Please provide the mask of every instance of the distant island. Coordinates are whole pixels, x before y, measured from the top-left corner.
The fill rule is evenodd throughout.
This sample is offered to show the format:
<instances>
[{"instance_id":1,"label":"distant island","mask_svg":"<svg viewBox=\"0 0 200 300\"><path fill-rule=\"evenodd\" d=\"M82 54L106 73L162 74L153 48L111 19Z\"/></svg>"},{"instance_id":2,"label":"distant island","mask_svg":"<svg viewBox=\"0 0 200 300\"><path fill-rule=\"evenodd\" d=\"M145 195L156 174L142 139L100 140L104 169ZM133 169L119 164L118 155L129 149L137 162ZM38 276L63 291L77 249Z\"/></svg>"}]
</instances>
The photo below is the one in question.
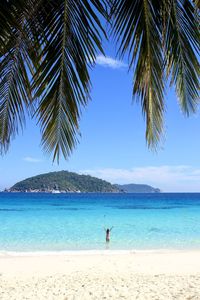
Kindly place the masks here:
<instances>
[{"instance_id":1,"label":"distant island","mask_svg":"<svg viewBox=\"0 0 200 300\"><path fill-rule=\"evenodd\" d=\"M57 172L52 172L35 176L24 180L17 183L9 189L10 191L21 192L82 192L80 193L89 192L99 193L110 192L117 192L119 191L117 187L106 181L98 178L93 177L89 175L80 175L76 173L72 172L64 171Z\"/></svg>"},{"instance_id":2,"label":"distant island","mask_svg":"<svg viewBox=\"0 0 200 300\"><path fill-rule=\"evenodd\" d=\"M152 187L152 186L144 184L126 184L122 185L115 185L116 187L117 188L122 191L126 193L159 193L161 192L160 189Z\"/></svg>"},{"instance_id":3,"label":"distant island","mask_svg":"<svg viewBox=\"0 0 200 300\"><path fill-rule=\"evenodd\" d=\"M129 193L156 193L160 192L160 190L147 185L136 184L120 185L112 184L104 180L88 175L81 175L74 172L62 171L52 172L31 177L17 183L10 188L4 191L11 192L36 192L59 193L65 193L69 192L82 193Z\"/></svg>"}]
</instances>

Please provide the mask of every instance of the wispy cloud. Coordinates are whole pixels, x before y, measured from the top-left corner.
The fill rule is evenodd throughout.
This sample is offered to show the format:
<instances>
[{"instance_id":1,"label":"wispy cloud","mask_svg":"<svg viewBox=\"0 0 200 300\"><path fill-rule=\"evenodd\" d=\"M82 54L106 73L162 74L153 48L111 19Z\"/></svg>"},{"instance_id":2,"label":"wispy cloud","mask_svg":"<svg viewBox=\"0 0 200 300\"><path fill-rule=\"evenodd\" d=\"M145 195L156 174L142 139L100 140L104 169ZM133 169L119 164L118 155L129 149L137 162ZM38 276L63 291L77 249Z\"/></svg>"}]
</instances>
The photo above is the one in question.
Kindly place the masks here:
<instances>
[{"instance_id":1,"label":"wispy cloud","mask_svg":"<svg viewBox=\"0 0 200 300\"><path fill-rule=\"evenodd\" d=\"M164 191L185 192L195 192L200 191L200 167L194 167L186 165L179 165L175 166L166 165L162 166L156 166L138 167L130 169L118 169L110 168L94 170L83 170L79 173L88 174L101 178L109 181L113 183L123 183L121 184L130 183L143 183L152 185L159 188Z\"/></svg>"},{"instance_id":2,"label":"wispy cloud","mask_svg":"<svg viewBox=\"0 0 200 300\"><path fill-rule=\"evenodd\" d=\"M28 156L26 157L24 157L23 160L27 162L34 163L38 163L43 161L40 159Z\"/></svg>"},{"instance_id":3,"label":"wispy cloud","mask_svg":"<svg viewBox=\"0 0 200 300\"><path fill-rule=\"evenodd\" d=\"M126 68L127 66L128 65L123 62L119 60L114 59L111 57L100 55L98 55L96 59L96 64L100 65L104 67L112 68L113 69L117 69Z\"/></svg>"}]
</instances>

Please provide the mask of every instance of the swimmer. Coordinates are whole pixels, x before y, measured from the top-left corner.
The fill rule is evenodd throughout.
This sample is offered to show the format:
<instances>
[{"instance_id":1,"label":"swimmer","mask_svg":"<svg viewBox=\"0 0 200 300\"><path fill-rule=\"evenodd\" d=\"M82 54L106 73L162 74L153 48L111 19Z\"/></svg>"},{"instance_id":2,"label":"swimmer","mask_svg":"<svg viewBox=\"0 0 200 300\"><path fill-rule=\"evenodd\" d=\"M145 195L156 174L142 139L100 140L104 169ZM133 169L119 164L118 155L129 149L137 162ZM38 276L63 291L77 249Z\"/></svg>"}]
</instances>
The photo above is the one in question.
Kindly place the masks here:
<instances>
[{"instance_id":1,"label":"swimmer","mask_svg":"<svg viewBox=\"0 0 200 300\"><path fill-rule=\"evenodd\" d=\"M113 228L112 226L111 228L110 228L105 229L104 227L104 229L106 233L106 243L110 242L110 233Z\"/></svg>"}]
</instances>

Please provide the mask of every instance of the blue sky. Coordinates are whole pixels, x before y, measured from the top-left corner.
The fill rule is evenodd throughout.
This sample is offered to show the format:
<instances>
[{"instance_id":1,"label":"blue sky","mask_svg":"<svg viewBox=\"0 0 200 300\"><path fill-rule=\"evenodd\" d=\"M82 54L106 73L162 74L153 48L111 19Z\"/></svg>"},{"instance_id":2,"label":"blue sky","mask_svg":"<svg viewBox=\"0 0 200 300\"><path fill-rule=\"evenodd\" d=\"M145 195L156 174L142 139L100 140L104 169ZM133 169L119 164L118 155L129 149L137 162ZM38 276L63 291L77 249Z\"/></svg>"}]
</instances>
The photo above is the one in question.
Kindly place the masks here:
<instances>
[{"instance_id":1,"label":"blue sky","mask_svg":"<svg viewBox=\"0 0 200 300\"><path fill-rule=\"evenodd\" d=\"M199 118L199 113L186 119L182 114L173 90L168 88L166 96L165 133L165 137L156 154L147 148L145 138L145 125L140 105L132 102L132 73L128 71L126 64L115 59L114 51L111 46L107 45L106 58L98 56L96 67L91 72L91 78L93 86L91 96L92 100L83 112L80 125L82 135L79 143L70 158L66 161L61 159L60 164L52 163L52 158L45 154L40 146L40 131L33 121L28 120L24 133L19 135L12 143L9 152L4 156L0 158L0 190L9 187L18 181L37 174L60 170L69 170L92 175L105 179L114 183L146 183L160 188L164 191L177 192L185 191L200 192L200 165L199 161L200 145L199 133L200 129Z\"/></svg>"}]
</instances>

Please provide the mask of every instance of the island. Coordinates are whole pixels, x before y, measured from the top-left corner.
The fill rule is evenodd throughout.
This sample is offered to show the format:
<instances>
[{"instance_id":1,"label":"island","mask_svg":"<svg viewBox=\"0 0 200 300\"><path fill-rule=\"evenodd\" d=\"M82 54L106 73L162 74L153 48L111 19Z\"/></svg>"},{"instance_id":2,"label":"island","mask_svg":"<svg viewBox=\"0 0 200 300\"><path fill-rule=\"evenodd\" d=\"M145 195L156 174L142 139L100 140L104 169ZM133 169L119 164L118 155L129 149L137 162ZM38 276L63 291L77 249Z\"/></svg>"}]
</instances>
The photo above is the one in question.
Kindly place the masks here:
<instances>
[{"instance_id":1,"label":"island","mask_svg":"<svg viewBox=\"0 0 200 300\"><path fill-rule=\"evenodd\" d=\"M162 191L158 188L155 188L149 185L145 184L138 184L130 183L132 184L116 185L115 185L118 189L126 193L159 193Z\"/></svg>"},{"instance_id":2,"label":"island","mask_svg":"<svg viewBox=\"0 0 200 300\"><path fill-rule=\"evenodd\" d=\"M104 180L88 175L81 175L74 172L64 171L59 171L57 172L52 172L31 177L17 183L9 189L10 191L19 192L51 192L55 193L62 192L76 192L80 193L92 192L96 193L101 192L99 193L114 192L119 192L119 189L110 183Z\"/></svg>"},{"instance_id":3,"label":"island","mask_svg":"<svg viewBox=\"0 0 200 300\"><path fill-rule=\"evenodd\" d=\"M129 185L121 185L111 184L110 182L88 175L81 175L74 172L64 171L60 171L56 172L52 172L31 177L21 181L12 186L10 189L4 191L11 192L31 192L62 193L121 193L154 192L160 192L160 190L146 185L139 185L135 184ZM132 188L128 188L128 186L132 186Z\"/></svg>"}]
</instances>

